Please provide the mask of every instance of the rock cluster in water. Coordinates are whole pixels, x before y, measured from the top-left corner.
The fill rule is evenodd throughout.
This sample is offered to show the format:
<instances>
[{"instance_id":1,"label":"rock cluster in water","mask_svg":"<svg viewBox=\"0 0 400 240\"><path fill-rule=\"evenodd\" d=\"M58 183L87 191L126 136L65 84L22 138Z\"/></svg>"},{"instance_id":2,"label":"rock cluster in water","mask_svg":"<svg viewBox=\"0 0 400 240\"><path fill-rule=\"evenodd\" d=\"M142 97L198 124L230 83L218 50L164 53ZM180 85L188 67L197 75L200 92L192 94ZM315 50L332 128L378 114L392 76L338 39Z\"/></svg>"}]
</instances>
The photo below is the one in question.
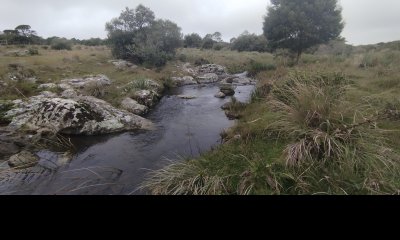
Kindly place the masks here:
<instances>
[{"instance_id":1,"label":"rock cluster in water","mask_svg":"<svg viewBox=\"0 0 400 240\"><path fill-rule=\"evenodd\" d=\"M171 78L172 82L177 86L209 84L214 83L220 83L220 92L216 93L214 97L220 98L224 98L227 96L232 96L236 93L234 92L235 86L251 85L255 84L255 80L247 77L247 72L232 75L227 73L226 68L222 66L215 64L208 64L196 67L191 67L189 63L187 63L182 66L183 75L185 76L173 77Z\"/></svg>"}]
</instances>

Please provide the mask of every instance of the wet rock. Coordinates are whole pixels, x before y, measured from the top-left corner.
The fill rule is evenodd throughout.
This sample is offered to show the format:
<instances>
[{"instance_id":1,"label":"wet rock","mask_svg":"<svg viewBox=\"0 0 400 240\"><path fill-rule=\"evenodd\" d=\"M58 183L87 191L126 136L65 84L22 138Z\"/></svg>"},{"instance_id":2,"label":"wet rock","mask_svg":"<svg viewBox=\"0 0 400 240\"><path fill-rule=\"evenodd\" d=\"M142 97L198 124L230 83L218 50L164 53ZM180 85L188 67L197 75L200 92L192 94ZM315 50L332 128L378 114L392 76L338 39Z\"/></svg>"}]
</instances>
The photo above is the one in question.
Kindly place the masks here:
<instances>
[{"instance_id":1,"label":"wet rock","mask_svg":"<svg viewBox=\"0 0 400 240\"><path fill-rule=\"evenodd\" d=\"M28 101L22 103L17 107L7 112L6 115L11 121L9 127L15 130L19 130L25 126L29 126L31 131L36 131L43 128L51 129L55 133L93 135L104 134L137 129L151 129L151 122L143 118L123 110L117 109L104 101L93 97L85 96L79 97L75 99L49 98L41 96L30 97Z\"/></svg>"},{"instance_id":2,"label":"wet rock","mask_svg":"<svg viewBox=\"0 0 400 240\"><path fill-rule=\"evenodd\" d=\"M189 76L185 76L183 77L172 77L171 79L175 84L175 85L179 87L179 86L194 85L198 83L195 81L193 77Z\"/></svg>"},{"instance_id":3,"label":"wet rock","mask_svg":"<svg viewBox=\"0 0 400 240\"><path fill-rule=\"evenodd\" d=\"M72 158L72 154L68 152L65 152L65 153L58 155L57 161L57 165L60 166L62 166L68 164L70 161L71 163Z\"/></svg>"},{"instance_id":4,"label":"wet rock","mask_svg":"<svg viewBox=\"0 0 400 240\"><path fill-rule=\"evenodd\" d=\"M228 102L224 104L221 106L222 111L223 110L227 110L231 108L233 104L231 103L233 102Z\"/></svg>"},{"instance_id":5,"label":"wet rock","mask_svg":"<svg viewBox=\"0 0 400 240\"><path fill-rule=\"evenodd\" d=\"M195 99L196 97L197 96L185 95L177 95L178 98L189 100L191 99Z\"/></svg>"},{"instance_id":6,"label":"wet rock","mask_svg":"<svg viewBox=\"0 0 400 240\"><path fill-rule=\"evenodd\" d=\"M151 108L152 107L159 101L160 97L158 93L156 91L152 90L139 90L134 93L132 97L135 100L139 103L146 106Z\"/></svg>"},{"instance_id":7,"label":"wet rock","mask_svg":"<svg viewBox=\"0 0 400 240\"><path fill-rule=\"evenodd\" d=\"M196 79L199 84L215 83L216 82L219 80L218 75L214 73L207 73L201 76L198 76Z\"/></svg>"},{"instance_id":8,"label":"wet rock","mask_svg":"<svg viewBox=\"0 0 400 240\"><path fill-rule=\"evenodd\" d=\"M20 169L28 168L34 166L38 163L40 159L37 155L24 150L19 153L12 156L10 158L8 161L8 164L11 168Z\"/></svg>"},{"instance_id":9,"label":"wet rock","mask_svg":"<svg viewBox=\"0 0 400 240\"><path fill-rule=\"evenodd\" d=\"M143 115L147 113L149 109L145 106L140 104L136 101L130 98L125 98L121 103L121 107L129 112L130 112L137 115Z\"/></svg>"},{"instance_id":10,"label":"wet rock","mask_svg":"<svg viewBox=\"0 0 400 240\"><path fill-rule=\"evenodd\" d=\"M111 81L107 76L103 75L97 75L95 76L90 76L83 78L71 79L67 79L61 80L61 83L70 85L76 88L83 88L86 86L94 86L92 85L99 86L106 86L111 85Z\"/></svg>"},{"instance_id":11,"label":"wet rock","mask_svg":"<svg viewBox=\"0 0 400 240\"><path fill-rule=\"evenodd\" d=\"M224 96L233 96L235 93L235 91L232 85L228 84L222 84L220 87L220 91L226 95Z\"/></svg>"},{"instance_id":12,"label":"wet rock","mask_svg":"<svg viewBox=\"0 0 400 240\"><path fill-rule=\"evenodd\" d=\"M223 92L219 92L214 96L217 98L225 98L226 96Z\"/></svg>"}]
</instances>

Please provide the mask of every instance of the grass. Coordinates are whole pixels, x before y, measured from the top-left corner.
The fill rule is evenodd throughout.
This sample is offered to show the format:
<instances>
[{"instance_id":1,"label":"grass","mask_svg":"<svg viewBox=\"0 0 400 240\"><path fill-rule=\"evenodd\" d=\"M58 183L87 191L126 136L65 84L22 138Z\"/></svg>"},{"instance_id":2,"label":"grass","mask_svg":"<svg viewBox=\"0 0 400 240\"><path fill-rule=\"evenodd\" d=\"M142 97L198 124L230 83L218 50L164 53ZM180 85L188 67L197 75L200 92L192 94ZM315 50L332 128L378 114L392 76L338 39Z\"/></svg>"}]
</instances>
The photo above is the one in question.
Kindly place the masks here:
<instances>
[{"instance_id":1,"label":"grass","mask_svg":"<svg viewBox=\"0 0 400 240\"><path fill-rule=\"evenodd\" d=\"M263 69L255 76L259 80L257 88L252 96L252 102L240 110L241 119L235 127L222 133L226 143L196 159L191 159L170 165L161 170L150 172L142 187L154 194L331 194L339 195L358 194L400 194L400 145L399 97L400 87L398 80L400 55L395 50L389 53L386 48L372 49L357 48L351 55L305 55L298 66L289 67L277 62L272 62L276 69ZM244 66L240 63L248 54L238 57L239 63L229 61L235 52L223 53L226 57L221 56L221 52L214 53L205 51L185 50L189 52L187 59L196 59L197 53L202 58L215 60L222 64ZM272 58L268 56L262 61L267 65ZM359 62L366 62L367 67L362 66Z\"/></svg>"},{"instance_id":2,"label":"grass","mask_svg":"<svg viewBox=\"0 0 400 240\"><path fill-rule=\"evenodd\" d=\"M250 105L232 105L231 110L240 117L236 126L223 133L225 143L198 158L175 162L161 170L150 173L142 188L154 194L371 194L400 194L399 151L400 107L399 98L400 50L397 43L374 46L361 46L346 50L346 54L328 53L304 54L299 64L294 67L287 59L284 52L275 56L268 53L179 49L176 61L169 62L164 68L152 70L140 67L123 71L118 70L108 61L112 58L108 48L76 46L70 51L57 51L37 46L40 55L21 57L4 56L15 47L0 47L0 79L8 85L0 90L1 100L8 100L29 97L38 93L37 84L53 82L58 83L61 79L85 76L89 74L105 74L113 81L112 85L100 90L95 88L91 94L101 98L116 106L130 93L121 90L132 82L132 89L149 89L147 78L168 86L170 77L181 74L178 65L185 61L192 63L214 63L226 66L230 73L248 72L258 79L258 85L252 96ZM29 76L36 77L37 83L22 81ZM9 78L10 72L21 79L13 80Z\"/></svg>"}]
</instances>

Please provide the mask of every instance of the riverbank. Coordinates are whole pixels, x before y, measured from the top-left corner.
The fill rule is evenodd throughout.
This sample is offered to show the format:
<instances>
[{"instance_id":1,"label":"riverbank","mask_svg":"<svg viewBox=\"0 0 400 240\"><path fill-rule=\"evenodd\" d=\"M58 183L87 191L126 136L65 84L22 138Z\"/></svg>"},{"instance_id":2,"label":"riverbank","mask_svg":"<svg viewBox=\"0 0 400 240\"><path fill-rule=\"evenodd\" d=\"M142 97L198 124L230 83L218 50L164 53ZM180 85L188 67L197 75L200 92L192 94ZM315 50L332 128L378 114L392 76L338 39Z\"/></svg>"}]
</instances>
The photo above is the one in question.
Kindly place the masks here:
<instances>
[{"instance_id":1,"label":"riverbank","mask_svg":"<svg viewBox=\"0 0 400 240\"><path fill-rule=\"evenodd\" d=\"M225 133L225 144L195 159L172 164L161 170L152 172L142 187L154 194L193 194L197 195L224 194L308 194L360 195L367 194L399 194L400 185L399 148L398 142L400 138L398 132L400 125L398 114L400 85L399 73L400 51L384 44L377 46L358 47L349 55L328 53L303 56L299 65L291 68L278 58L276 63L277 69L272 71L263 71L257 74L258 86L250 104L240 109L241 117L237 126Z\"/></svg>"},{"instance_id":2,"label":"riverbank","mask_svg":"<svg viewBox=\"0 0 400 240\"><path fill-rule=\"evenodd\" d=\"M46 194L71 192L71 188L64 188L63 181L53 183L49 183L42 179L38 182L49 187L36 189L34 183L43 175L46 180L47 175L57 178L57 171L79 171L83 168L97 168L93 172L97 172L100 163L113 167L112 176L126 176L127 168L137 169L132 165L121 164L117 160L113 165L111 160L118 159L129 162L147 159L150 163L158 160L163 156L157 155L161 150L149 154L150 149L146 148L147 154L139 154L142 159L135 157L138 151L131 147L134 153L130 154L124 150L125 155L119 155L118 149L112 146L107 153L99 154L102 150L95 147L105 140L113 146L120 135L100 137L100 143L96 142L97 137L85 137L81 135L92 135L107 134L146 128L150 125L146 121L148 109L162 109L157 104L165 87L190 85L193 90L176 96L183 101L198 104L197 110L202 114L196 117L196 111L190 115L176 115L176 122L180 122L179 117L194 117L189 121L175 126L173 135L198 128L198 126L188 126L189 122L199 120L206 116L211 117L204 122L214 123L210 126L206 125L198 133L200 140L192 132L188 133L192 157L199 153L205 151L218 142L220 132L228 126L229 120L223 115L222 122L219 116L224 113L219 107L229 99L224 99L225 95L235 95L239 100L243 94L249 96L253 81L244 74L236 75L228 74L223 66L207 64L196 67L187 62L175 62L174 71L168 72L160 79L138 78L133 70L139 68L120 60L107 60L106 58L101 61L109 67L114 67L108 74L124 72L126 79L131 76L132 81L122 81L113 79L104 74L107 70L88 76L68 78L52 81L43 81L44 75L36 75L30 80L34 91L23 93L18 84L25 86L27 79L11 79L10 64L3 76L8 89L17 88L17 94L23 95L23 99L13 99L18 97L5 89L4 101L8 101L9 108L3 110L4 119L8 119L7 133L2 140L2 147L6 143L16 148L2 153L8 163L2 164L1 180L4 193L30 194L28 193ZM176 145L179 139L169 139L161 149L171 146L176 146L176 153L183 149L188 140L185 134L180 144ZM97 151L90 153L95 157L89 166L86 158L84 166L80 165L81 156L89 149L82 149L81 145ZM138 172L118 184L131 186L140 179ZM12 69L23 75L29 65L25 62ZM14 188L12 182L19 182L20 179L35 179L23 184L24 188ZM85 194L104 193L121 194L123 190L110 192L98 190L90 190ZM12 60L32 62L31 55L24 58L8 57ZM135 140L139 146L146 142L150 145L154 144L146 139ZM77 179L86 179L83 175L75 172ZM132 135L121 134L130 138L121 138L131 142ZM203 91L210 83L212 92ZM55 53L45 51L43 58ZM118 97L108 101L110 97L118 94L114 91L119 91ZM162 121L163 116L156 116L156 122ZM157 110L152 110L149 116L157 115ZM186 150L182 154L183 158L189 156ZM154 143L165 140L161 139L153 139ZM16 138L22 138L17 146ZM123 146L128 143L121 142L117 145ZM141 114L146 118L141 118L135 115ZM57 186L61 191L49 186ZM203 105L208 109L202 111ZM149 73L155 70L144 70ZM38 70L29 70L34 73ZM169 113L163 110L164 115ZM71 134L78 135L73 138ZM90 64L86 61L83 65ZM207 95L202 96L202 91ZM190 95L196 92L200 94ZM183 109L188 108L184 104ZM212 139L208 138L209 133Z\"/></svg>"}]
</instances>

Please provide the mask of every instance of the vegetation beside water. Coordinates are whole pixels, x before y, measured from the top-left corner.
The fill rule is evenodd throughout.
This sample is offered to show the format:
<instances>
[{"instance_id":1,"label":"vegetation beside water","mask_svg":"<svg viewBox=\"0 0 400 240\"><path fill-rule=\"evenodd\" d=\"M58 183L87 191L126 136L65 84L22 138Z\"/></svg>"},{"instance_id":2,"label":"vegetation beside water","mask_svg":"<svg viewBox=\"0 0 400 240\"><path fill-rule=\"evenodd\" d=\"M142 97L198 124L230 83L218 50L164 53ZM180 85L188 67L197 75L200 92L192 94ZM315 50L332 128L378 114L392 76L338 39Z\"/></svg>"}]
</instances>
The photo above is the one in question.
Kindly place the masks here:
<instances>
[{"instance_id":1,"label":"vegetation beside water","mask_svg":"<svg viewBox=\"0 0 400 240\"><path fill-rule=\"evenodd\" d=\"M163 169L150 173L143 187L150 190L151 194L398 194L400 185L399 150L399 118L400 64L400 51L395 48L397 42L367 46L353 47L350 52L339 45L323 46L313 54L305 54L296 67L288 67L290 60L268 57L252 60L267 64L274 64L277 69L263 70L257 73L258 85L249 104L239 110L242 117L236 126L223 134L226 143L199 158L173 164ZM237 63L249 58L253 53L217 52L199 52L200 56L206 60L230 66L232 59L236 59ZM194 50L188 50L189 59L194 58ZM262 55L254 52L254 56ZM246 64L240 64L244 69Z\"/></svg>"}]
</instances>

